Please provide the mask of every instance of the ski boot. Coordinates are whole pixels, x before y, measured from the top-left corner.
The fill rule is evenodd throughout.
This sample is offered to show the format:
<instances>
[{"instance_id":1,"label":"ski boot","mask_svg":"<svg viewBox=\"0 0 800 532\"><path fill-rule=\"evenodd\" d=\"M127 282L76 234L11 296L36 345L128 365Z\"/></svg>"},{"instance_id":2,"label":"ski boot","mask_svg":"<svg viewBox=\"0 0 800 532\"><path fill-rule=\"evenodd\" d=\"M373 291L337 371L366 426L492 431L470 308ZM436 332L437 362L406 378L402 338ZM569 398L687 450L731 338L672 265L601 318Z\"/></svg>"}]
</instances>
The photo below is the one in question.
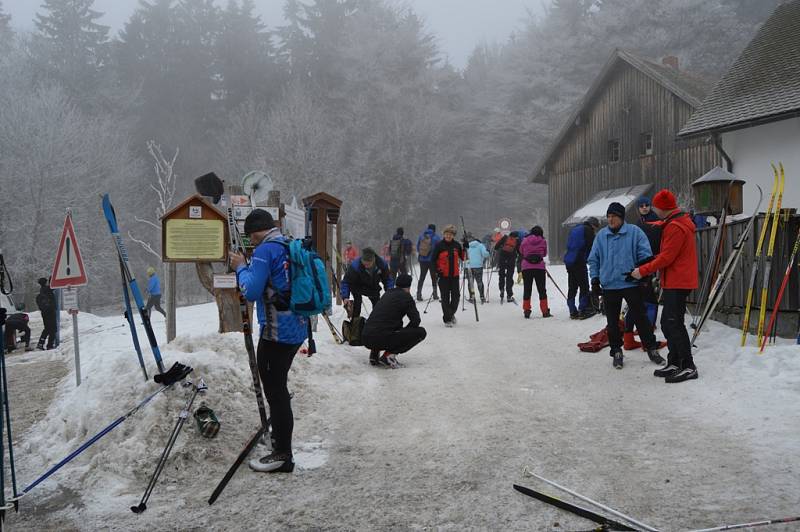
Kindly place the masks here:
<instances>
[{"instance_id":1,"label":"ski boot","mask_svg":"<svg viewBox=\"0 0 800 532\"><path fill-rule=\"evenodd\" d=\"M374 349L370 351L369 360L370 365L375 366L379 365L379 356L380 350Z\"/></svg>"},{"instance_id":2,"label":"ski boot","mask_svg":"<svg viewBox=\"0 0 800 532\"><path fill-rule=\"evenodd\" d=\"M291 473L295 466L291 452L273 452L259 459L252 459L249 463L249 467L256 472L261 472L276 473L280 472Z\"/></svg>"},{"instance_id":3,"label":"ski boot","mask_svg":"<svg viewBox=\"0 0 800 532\"><path fill-rule=\"evenodd\" d=\"M665 360L659 353L656 347L655 348L647 349L647 353L650 360L651 361L656 364L661 365L665 364Z\"/></svg>"},{"instance_id":4,"label":"ski boot","mask_svg":"<svg viewBox=\"0 0 800 532\"><path fill-rule=\"evenodd\" d=\"M379 359L379 364L384 367L387 367L392 369L396 369L400 367L395 355L390 353L387 350Z\"/></svg>"},{"instance_id":5,"label":"ski boot","mask_svg":"<svg viewBox=\"0 0 800 532\"><path fill-rule=\"evenodd\" d=\"M547 318L552 317L552 315L549 308L548 300L547 299L543 299L539 301L540 305L540 309L542 313L542 317Z\"/></svg>"},{"instance_id":6,"label":"ski boot","mask_svg":"<svg viewBox=\"0 0 800 532\"><path fill-rule=\"evenodd\" d=\"M530 299L524 299L523 302L523 313L525 318L529 320L531 313L531 306Z\"/></svg>"},{"instance_id":7,"label":"ski boot","mask_svg":"<svg viewBox=\"0 0 800 532\"><path fill-rule=\"evenodd\" d=\"M509 303L515 303L515 300L513 295L509 295L506 300Z\"/></svg>"},{"instance_id":8,"label":"ski boot","mask_svg":"<svg viewBox=\"0 0 800 532\"><path fill-rule=\"evenodd\" d=\"M615 369L622 369L624 364L624 357L621 349L617 348L610 353L613 358L612 364Z\"/></svg>"}]
</instances>

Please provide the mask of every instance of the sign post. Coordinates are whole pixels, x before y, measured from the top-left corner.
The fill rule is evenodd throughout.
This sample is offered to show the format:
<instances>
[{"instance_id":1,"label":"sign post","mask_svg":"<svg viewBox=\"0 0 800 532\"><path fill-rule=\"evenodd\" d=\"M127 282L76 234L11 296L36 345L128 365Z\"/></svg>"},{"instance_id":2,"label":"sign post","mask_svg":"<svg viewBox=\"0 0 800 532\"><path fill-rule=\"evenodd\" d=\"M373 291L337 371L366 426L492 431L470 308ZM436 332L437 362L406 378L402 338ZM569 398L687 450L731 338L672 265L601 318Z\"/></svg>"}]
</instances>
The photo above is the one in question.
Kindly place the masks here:
<instances>
[{"instance_id":1,"label":"sign post","mask_svg":"<svg viewBox=\"0 0 800 532\"><path fill-rule=\"evenodd\" d=\"M78 310L77 291L74 287L86 285L88 280L77 241L71 217L71 212L68 208L51 277L50 288L66 288L63 292L63 306L72 315L73 327L73 340L75 357L76 385L80 387L81 379L78 328L77 318Z\"/></svg>"}]
</instances>

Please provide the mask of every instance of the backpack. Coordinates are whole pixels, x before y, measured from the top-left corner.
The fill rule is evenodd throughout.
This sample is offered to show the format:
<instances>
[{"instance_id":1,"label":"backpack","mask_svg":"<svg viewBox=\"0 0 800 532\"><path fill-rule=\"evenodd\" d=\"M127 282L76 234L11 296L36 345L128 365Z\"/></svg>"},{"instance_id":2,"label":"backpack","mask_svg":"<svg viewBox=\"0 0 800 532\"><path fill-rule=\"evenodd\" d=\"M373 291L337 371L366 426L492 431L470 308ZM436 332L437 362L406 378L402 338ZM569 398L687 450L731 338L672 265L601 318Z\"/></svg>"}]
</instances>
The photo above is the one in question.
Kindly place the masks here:
<instances>
[{"instance_id":1,"label":"backpack","mask_svg":"<svg viewBox=\"0 0 800 532\"><path fill-rule=\"evenodd\" d=\"M429 256L432 250L432 239L430 234L425 234L423 238L419 244L419 249L418 256L425 257Z\"/></svg>"},{"instance_id":2,"label":"backpack","mask_svg":"<svg viewBox=\"0 0 800 532\"><path fill-rule=\"evenodd\" d=\"M403 243L403 239L394 239L390 241L390 255L393 260L399 260L401 256L402 252Z\"/></svg>"},{"instance_id":3,"label":"backpack","mask_svg":"<svg viewBox=\"0 0 800 532\"><path fill-rule=\"evenodd\" d=\"M302 240L297 239L287 243L279 242L288 248L288 258L290 277L289 309L296 314L308 317L320 314L331 307L331 295L324 263L317 253L304 248Z\"/></svg>"},{"instance_id":4,"label":"backpack","mask_svg":"<svg viewBox=\"0 0 800 532\"><path fill-rule=\"evenodd\" d=\"M501 249L505 253L515 253L518 241L517 237L509 235L506 239Z\"/></svg>"},{"instance_id":5,"label":"backpack","mask_svg":"<svg viewBox=\"0 0 800 532\"><path fill-rule=\"evenodd\" d=\"M361 337L365 321L364 317L358 316L353 318L349 321L345 320L342 325L342 334L345 340L352 346L359 346L363 345Z\"/></svg>"}]
</instances>

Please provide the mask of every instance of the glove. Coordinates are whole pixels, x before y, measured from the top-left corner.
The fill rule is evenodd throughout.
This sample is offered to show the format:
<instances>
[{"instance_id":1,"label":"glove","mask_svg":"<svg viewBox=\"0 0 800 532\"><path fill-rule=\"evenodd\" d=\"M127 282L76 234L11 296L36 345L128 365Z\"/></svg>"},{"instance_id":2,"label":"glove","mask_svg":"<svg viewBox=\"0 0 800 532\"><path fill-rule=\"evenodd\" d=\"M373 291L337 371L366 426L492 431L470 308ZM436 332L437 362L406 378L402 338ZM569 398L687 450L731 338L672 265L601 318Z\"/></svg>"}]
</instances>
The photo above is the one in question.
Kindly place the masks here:
<instances>
[{"instance_id":1,"label":"glove","mask_svg":"<svg viewBox=\"0 0 800 532\"><path fill-rule=\"evenodd\" d=\"M640 281L639 280L631 276L632 271L623 274L626 282L634 283L638 283Z\"/></svg>"},{"instance_id":2,"label":"glove","mask_svg":"<svg viewBox=\"0 0 800 532\"><path fill-rule=\"evenodd\" d=\"M591 292L597 295L602 295L603 291L600 284L599 278L592 278L591 283Z\"/></svg>"}]
</instances>

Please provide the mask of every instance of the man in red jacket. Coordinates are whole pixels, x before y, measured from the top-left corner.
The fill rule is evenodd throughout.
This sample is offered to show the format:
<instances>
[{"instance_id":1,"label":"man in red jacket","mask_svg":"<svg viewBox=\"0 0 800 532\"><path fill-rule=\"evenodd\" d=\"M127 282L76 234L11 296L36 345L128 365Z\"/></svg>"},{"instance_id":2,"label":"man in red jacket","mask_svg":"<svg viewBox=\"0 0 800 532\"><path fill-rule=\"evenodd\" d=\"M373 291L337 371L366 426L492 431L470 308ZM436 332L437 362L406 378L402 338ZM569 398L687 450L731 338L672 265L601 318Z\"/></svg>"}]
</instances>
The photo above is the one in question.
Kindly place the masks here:
<instances>
[{"instance_id":1,"label":"man in red jacket","mask_svg":"<svg viewBox=\"0 0 800 532\"><path fill-rule=\"evenodd\" d=\"M675 383L698 378L698 373L692 358L690 339L684 321L686 309L686 300L690 292L698 287L698 278L695 227L690 216L678 208L674 194L664 188L653 197L652 204L653 209L661 221L662 233L659 252L653 260L632 271L632 277L639 279L661 270L662 301L664 306L661 321L662 330L667 339L669 349L667 366L657 369L653 374L658 377L664 377L666 383Z\"/></svg>"}]
</instances>

